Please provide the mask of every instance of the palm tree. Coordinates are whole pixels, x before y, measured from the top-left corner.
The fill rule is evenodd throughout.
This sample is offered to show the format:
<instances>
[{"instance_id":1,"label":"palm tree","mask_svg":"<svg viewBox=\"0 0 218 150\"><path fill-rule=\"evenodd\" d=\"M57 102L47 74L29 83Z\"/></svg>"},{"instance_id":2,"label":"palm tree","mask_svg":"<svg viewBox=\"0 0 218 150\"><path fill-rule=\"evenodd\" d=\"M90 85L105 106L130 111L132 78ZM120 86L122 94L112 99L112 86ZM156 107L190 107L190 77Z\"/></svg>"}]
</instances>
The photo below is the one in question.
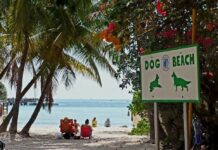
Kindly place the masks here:
<instances>
[{"instance_id":1,"label":"palm tree","mask_svg":"<svg viewBox=\"0 0 218 150\"><path fill-rule=\"evenodd\" d=\"M44 84L42 92L37 105L30 119L24 127L20 133L23 135L29 135L29 130L31 126L35 120L40 110L44 100L46 96L52 99L51 92L52 87L54 83L51 78L55 79L55 74L58 74L59 72L63 72L63 78L66 80L65 85L68 86L72 83L71 79L76 78L75 73L77 72L81 74L90 76L91 78L95 80L101 85L101 79L98 71L97 64L106 69L112 74L113 76L115 72L108 61L105 57L104 53L99 49L94 46L91 42L91 37L92 33L82 24L80 18L75 19L75 16L71 14L67 8L63 9L63 7L55 7L50 9L55 12L53 13L57 22L53 22L52 25L46 33L43 40L45 45L40 49L42 49L40 58L50 63L46 66L53 66L53 68L49 70L50 74L47 77L45 84ZM81 7L77 10L83 10ZM43 75L44 78L47 75ZM55 20L51 17L50 19ZM46 51L44 50L46 47Z\"/></svg>"},{"instance_id":2,"label":"palm tree","mask_svg":"<svg viewBox=\"0 0 218 150\"><path fill-rule=\"evenodd\" d=\"M17 122L19 110L19 102L23 96L43 72L42 68L33 78L22 92L22 81L25 64L33 59L40 57L36 55L37 51L32 52L30 48L33 44L33 47L37 47L32 40L36 37L45 36L36 44L44 48L38 48L40 54L41 50L50 49L50 51L46 51L40 56L42 61L44 60L55 63L56 60L60 59L59 54L62 53L67 56L66 53L69 52L78 58L77 59L68 55L70 62L66 67L70 68L74 65L74 69L76 68L80 70L79 72L86 76L87 72L81 70L81 63L76 63L80 58L84 66L88 66L89 70L91 68L94 73L93 77L101 86L101 80L98 71L96 63L101 65L102 68L106 68L113 76L114 71L102 52L93 45L90 40L91 36L91 33L82 23L83 16L88 9L80 9L85 8L91 4L90 1L77 1L69 2L66 8L66 4L58 4L54 6L51 2L38 1L34 3L30 0L27 4L22 0L13 1L10 8L8 11L9 27L11 35L11 41L13 56L4 70L6 70L7 66L11 66L12 69L11 80L12 85L17 84L16 100L14 105L10 112L0 127L0 131L5 131L12 116L13 116L12 122L10 128L11 133L17 133ZM34 28L36 24L36 11L40 10L39 16L48 16L44 19L40 19L41 23L38 28ZM69 78L65 75L66 79L66 85L70 82ZM47 57L55 52L57 54L52 57ZM38 4L46 4L47 7L39 8L43 6ZM79 4L83 7L75 7L75 4ZM44 8L46 8L47 14L43 14ZM39 7L34 7L37 2ZM35 36L33 32L39 32Z\"/></svg>"},{"instance_id":3,"label":"palm tree","mask_svg":"<svg viewBox=\"0 0 218 150\"><path fill-rule=\"evenodd\" d=\"M4 14L5 22L8 26L7 30L9 43L12 50L11 51L12 56L11 59L7 65L6 65L1 74L1 78L4 75L6 70L10 67L12 68L11 80L11 84L16 86L16 96L15 103L13 107L1 126L0 129L2 132L2 126L4 131L5 130L12 116L13 116L12 122L11 123L10 132L12 133L16 133L17 129L17 122L19 110L19 104L22 97L31 86L30 86L35 81L31 80L29 86L28 84L28 88L25 88L25 93L22 89L22 84L23 76L25 65L28 60L28 56L30 52L31 41L30 36L35 32L33 32L38 21L39 20L34 17L37 17L36 13L38 10L34 7L36 4L36 2L32 1L25 2L24 0L16 0L14 1L10 1L10 7L5 11L6 13ZM36 80L35 76L33 79ZM13 60L16 58L16 61Z\"/></svg>"},{"instance_id":4,"label":"palm tree","mask_svg":"<svg viewBox=\"0 0 218 150\"><path fill-rule=\"evenodd\" d=\"M58 62L61 64L54 64L52 61L52 64L48 64L48 71L40 77L42 78L41 82L42 81L46 80L46 82L41 83L42 85L42 90L41 95L34 111L31 117L20 133L21 134L27 136L29 135L29 130L32 125L34 122L41 108L45 98L46 96L50 101L51 103L52 99L52 95L51 92L52 86L57 79L55 76L58 72L63 72L67 82L69 82L69 78L73 77L74 79L75 77L75 75L74 70L77 71L79 70L82 73L89 74L90 76L94 76L91 69L87 67L79 62L73 61L75 62L70 62L69 61L64 64L61 63L63 62ZM73 70L72 68L77 68L75 69ZM53 83L52 80L52 79L54 79ZM65 74L66 73L68 74Z\"/></svg>"},{"instance_id":5,"label":"palm tree","mask_svg":"<svg viewBox=\"0 0 218 150\"><path fill-rule=\"evenodd\" d=\"M13 107L13 116L11 124L9 129L10 133L16 133L17 131L17 123L19 111L19 105L21 98L22 86L24 70L30 46L31 40L30 42L30 37L33 32L33 30L36 25L37 20L33 17L36 17L35 3L32 1L17 0L12 4L13 6L11 12L11 17L10 22L11 20L11 25L10 29L15 33L14 35L17 40L17 44L15 48L19 50L21 49L21 56L20 65L18 69L16 85L16 96L15 103Z\"/></svg>"}]
</instances>

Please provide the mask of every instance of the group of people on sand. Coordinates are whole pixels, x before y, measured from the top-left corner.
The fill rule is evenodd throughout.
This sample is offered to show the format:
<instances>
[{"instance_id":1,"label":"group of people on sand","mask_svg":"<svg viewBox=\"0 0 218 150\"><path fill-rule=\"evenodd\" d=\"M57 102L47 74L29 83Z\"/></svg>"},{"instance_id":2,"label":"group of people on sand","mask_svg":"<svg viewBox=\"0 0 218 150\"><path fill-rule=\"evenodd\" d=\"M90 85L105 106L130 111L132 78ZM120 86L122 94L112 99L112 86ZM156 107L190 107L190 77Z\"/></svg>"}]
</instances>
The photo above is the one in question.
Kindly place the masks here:
<instances>
[{"instance_id":1,"label":"group of people on sand","mask_svg":"<svg viewBox=\"0 0 218 150\"><path fill-rule=\"evenodd\" d=\"M93 126L89 125L89 119L86 119L84 124L83 124L80 126L76 119L70 119L66 117L65 118L60 120L60 130L63 135L64 138L66 139L70 139L72 136L74 139L87 138L91 139L92 133L92 126L93 128L97 127L97 120L95 116L92 120L92 125ZM110 127L111 125L110 120L111 119L107 118L104 125L106 127Z\"/></svg>"}]
</instances>

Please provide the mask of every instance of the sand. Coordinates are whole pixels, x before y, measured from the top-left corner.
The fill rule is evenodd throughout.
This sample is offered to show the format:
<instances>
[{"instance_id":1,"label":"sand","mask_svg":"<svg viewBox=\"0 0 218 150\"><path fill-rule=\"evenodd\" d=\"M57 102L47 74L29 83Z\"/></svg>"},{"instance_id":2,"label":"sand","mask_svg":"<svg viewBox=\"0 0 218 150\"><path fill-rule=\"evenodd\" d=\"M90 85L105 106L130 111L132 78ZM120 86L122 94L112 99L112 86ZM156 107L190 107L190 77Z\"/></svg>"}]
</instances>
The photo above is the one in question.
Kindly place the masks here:
<instances>
[{"instance_id":1,"label":"sand","mask_svg":"<svg viewBox=\"0 0 218 150\"><path fill-rule=\"evenodd\" d=\"M147 136L131 136L127 133L131 131L131 128L119 127L108 127L110 128L100 127L94 128L93 133L93 138L90 140L61 139L60 134L57 128L47 127L45 128L33 127L30 132L31 138L24 138L17 134L14 136L12 136L8 133L1 133L0 138L6 145L5 149L8 150L154 150L154 145L148 142L150 138Z\"/></svg>"}]
</instances>

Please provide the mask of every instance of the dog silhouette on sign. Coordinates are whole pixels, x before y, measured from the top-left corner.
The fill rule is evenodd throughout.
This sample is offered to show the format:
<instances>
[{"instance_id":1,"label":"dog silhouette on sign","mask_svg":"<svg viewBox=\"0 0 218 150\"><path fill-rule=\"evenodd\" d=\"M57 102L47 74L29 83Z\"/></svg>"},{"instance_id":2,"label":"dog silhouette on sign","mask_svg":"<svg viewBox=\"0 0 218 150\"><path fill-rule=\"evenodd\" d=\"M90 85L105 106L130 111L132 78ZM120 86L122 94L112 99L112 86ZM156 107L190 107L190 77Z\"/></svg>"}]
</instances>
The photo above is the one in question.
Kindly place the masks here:
<instances>
[{"instance_id":1,"label":"dog silhouette on sign","mask_svg":"<svg viewBox=\"0 0 218 150\"><path fill-rule=\"evenodd\" d=\"M156 76L155 80L150 83L150 87L148 88L150 88L150 92L152 92L155 88L159 87L157 88L161 88L161 85L159 83L159 77L157 73Z\"/></svg>"},{"instance_id":2,"label":"dog silhouette on sign","mask_svg":"<svg viewBox=\"0 0 218 150\"><path fill-rule=\"evenodd\" d=\"M186 81L185 79L177 77L177 76L174 71L173 74L170 76L172 77L174 82L174 86L176 87L176 91L177 91L177 87L181 86L183 92L184 87L185 88L186 88L188 92L188 84L192 83L190 82L192 81Z\"/></svg>"}]
</instances>

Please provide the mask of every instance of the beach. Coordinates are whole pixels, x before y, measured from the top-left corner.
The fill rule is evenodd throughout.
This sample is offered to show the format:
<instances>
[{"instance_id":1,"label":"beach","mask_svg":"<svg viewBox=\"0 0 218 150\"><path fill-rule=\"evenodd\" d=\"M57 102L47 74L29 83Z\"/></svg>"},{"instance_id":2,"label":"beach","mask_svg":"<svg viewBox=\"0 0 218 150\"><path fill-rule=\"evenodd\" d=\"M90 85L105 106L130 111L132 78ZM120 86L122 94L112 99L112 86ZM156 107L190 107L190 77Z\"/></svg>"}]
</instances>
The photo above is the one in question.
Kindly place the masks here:
<instances>
[{"instance_id":1,"label":"beach","mask_svg":"<svg viewBox=\"0 0 218 150\"><path fill-rule=\"evenodd\" d=\"M18 134L12 136L8 133L1 133L0 138L6 145L5 149L8 150L50 150L48 149L57 150L113 150L154 150L154 145L149 142L149 136L132 136L127 134L131 131L131 128L119 127L108 127L110 128L102 127L98 127L93 129L93 137L91 140L77 139L64 139L59 137L60 133L56 128L51 127L47 128L35 127L31 128L30 135L32 137L26 138L22 137Z\"/></svg>"},{"instance_id":2,"label":"beach","mask_svg":"<svg viewBox=\"0 0 218 150\"><path fill-rule=\"evenodd\" d=\"M149 136L134 136L128 135L132 128L131 117L127 115L128 110L127 107L130 101L120 100L55 100L59 104L52 108L52 113L48 113L45 108L45 110L41 110L35 122L31 128L30 133L31 137L25 138L17 134L13 136L6 132L0 134L0 140L4 142L6 146L5 149L8 150L50 150L48 149L57 150L146 150L154 150L154 145L149 143ZM61 135L59 127L60 119L66 116L71 117L77 120L79 124L83 124L85 119L91 120L94 116L97 118L98 126L95 128L93 128L92 138L91 140L75 139L63 139ZM34 106L21 106L19 119L18 126L18 131L20 131L32 113ZM104 122L106 118L110 118L111 122L111 127L104 127ZM86 111L89 110L89 113Z\"/></svg>"}]
</instances>

